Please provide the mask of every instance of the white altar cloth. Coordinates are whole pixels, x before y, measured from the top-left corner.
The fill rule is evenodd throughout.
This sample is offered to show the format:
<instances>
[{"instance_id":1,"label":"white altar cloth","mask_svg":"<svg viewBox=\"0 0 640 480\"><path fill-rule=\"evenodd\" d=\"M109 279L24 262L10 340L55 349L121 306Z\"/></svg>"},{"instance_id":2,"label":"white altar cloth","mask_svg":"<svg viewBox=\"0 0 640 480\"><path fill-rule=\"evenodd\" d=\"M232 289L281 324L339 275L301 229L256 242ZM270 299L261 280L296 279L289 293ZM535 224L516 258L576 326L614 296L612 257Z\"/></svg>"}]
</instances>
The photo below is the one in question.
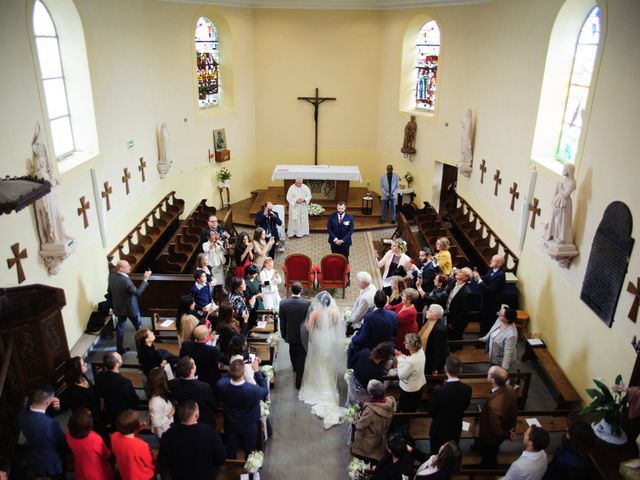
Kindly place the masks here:
<instances>
[{"instance_id":1,"label":"white altar cloth","mask_svg":"<svg viewBox=\"0 0 640 480\"><path fill-rule=\"evenodd\" d=\"M307 180L326 180L357 181L362 182L362 177L360 173L359 167L355 166L311 165L276 165L271 178L272 181L279 180L293 180L300 178Z\"/></svg>"}]
</instances>

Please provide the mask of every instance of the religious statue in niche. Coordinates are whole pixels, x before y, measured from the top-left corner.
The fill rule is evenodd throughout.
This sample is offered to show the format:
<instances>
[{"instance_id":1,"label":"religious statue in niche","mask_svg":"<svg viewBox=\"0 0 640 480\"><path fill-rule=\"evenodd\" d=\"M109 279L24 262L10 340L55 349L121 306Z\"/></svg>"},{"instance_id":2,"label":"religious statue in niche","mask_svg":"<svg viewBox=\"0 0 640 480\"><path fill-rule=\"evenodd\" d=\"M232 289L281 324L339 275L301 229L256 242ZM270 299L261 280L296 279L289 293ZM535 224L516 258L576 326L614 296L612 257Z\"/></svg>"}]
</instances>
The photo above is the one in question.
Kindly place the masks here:
<instances>
[{"instance_id":1,"label":"religious statue in niche","mask_svg":"<svg viewBox=\"0 0 640 480\"><path fill-rule=\"evenodd\" d=\"M62 215L59 211L54 189L59 183L58 179L54 176L46 148L43 141L39 124L37 124L32 145L33 156L28 166L30 175L49 181L52 186L51 192L34 203L37 224L40 241L40 254L44 261L51 276L59 273L60 265L75 249L75 240L65 234Z\"/></svg>"},{"instance_id":2,"label":"religious statue in niche","mask_svg":"<svg viewBox=\"0 0 640 480\"><path fill-rule=\"evenodd\" d=\"M462 130L461 141L461 156L458 162L458 171L467 178L471 177L472 167L472 110L468 108L464 119L461 123Z\"/></svg>"},{"instance_id":3,"label":"religious statue in niche","mask_svg":"<svg viewBox=\"0 0 640 480\"><path fill-rule=\"evenodd\" d=\"M415 121L415 116L411 115L410 121L406 125L404 129L404 136L403 145L401 149L401 153L403 153L405 157L409 157L411 155L416 153L415 144L415 139L417 128L417 124Z\"/></svg>"},{"instance_id":4,"label":"religious statue in niche","mask_svg":"<svg viewBox=\"0 0 640 480\"><path fill-rule=\"evenodd\" d=\"M163 123L158 134L158 163L157 167L161 178L164 178L167 174L172 164L170 149L170 137L168 128L165 122Z\"/></svg>"},{"instance_id":5,"label":"religious statue in niche","mask_svg":"<svg viewBox=\"0 0 640 480\"><path fill-rule=\"evenodd\" d=\"M576 182L574 177L575 167L570 164L564 164L562 172L562 178L556 186L554 197L552 204L552 217L550 221L544 225L543 242L543 249L564 268L568 268L570 262L573 257L577 256L578 252L573 242L572 223L572 202L571 195L576 188Z\"/></svg>"}]
</instances>

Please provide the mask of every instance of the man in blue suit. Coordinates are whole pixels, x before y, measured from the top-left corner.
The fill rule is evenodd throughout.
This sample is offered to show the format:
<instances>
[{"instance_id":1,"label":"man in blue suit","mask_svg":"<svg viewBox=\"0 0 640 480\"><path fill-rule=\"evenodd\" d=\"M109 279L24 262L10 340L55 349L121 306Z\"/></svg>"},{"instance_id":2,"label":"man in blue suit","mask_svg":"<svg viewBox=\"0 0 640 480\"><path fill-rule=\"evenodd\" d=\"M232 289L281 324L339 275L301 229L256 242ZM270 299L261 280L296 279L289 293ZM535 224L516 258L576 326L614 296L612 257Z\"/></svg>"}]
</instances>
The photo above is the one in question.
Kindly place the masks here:
<instances>
[{"instance_id":1,"label":"man in blue suit","mask_svg":"<svg viewBox=\"0 0 640 480\"><path fill-rule=\"evenodd\" d=\"M365 348L372 350L381 342L392 342L397 332L397 317L395 312L388 310L384 308L387 302L387 298L382 290L378 290L374 296L375 309L364 316L361 327L357 334L353 336L351 342L354 354L359 350Z\"/></svg>"},{"instance_id":2,"label":"man in blue suit","mask_svg":"<svg viewBox=\"0 0 640 480\"><path fill-rule=\"evenodd\" d=\"M268 395L268 386L259 368L259 361L257 357L252 364L255 377L256 385L248 383L244 380L244 361L235 359L229 366L229 375L218 380L217 389L224 403L224 435L228 452L228 458L236 458L239 439L242 443L243 449L247 455L252 451L256 450L258 438L258 422L260 418L260 401Z\"/></svg>"},{"instance_id":3,"label":"man in blue suit","mask_svg":"<svg viewBox=\"0 0 640 480\"><path fill-rule=\"evenodd\" d=\"M393 165L387 165L386 170L387 173L381 176L380 180L381 198L381 223L385 223L387 207L390 206L391 223L395 223L396 213L396 200L399 188L399 176L393 172Z\"/></svg>"},{"instance_id":4,"label":"man in blue suit","mask_svg":"<svg viewBox=\"0 0 640 480\"><path fill-rule=\"evenodd\" d=\"M55 409L59 409L59 400L55 397L53 388L48 385L35 391L31 405L22 410L19 415L19 422L20 428L28 442L27 462L30 473L37 477L48 477L54 479L64 479L64 465L62 456L67 449L65 435L57 422L46 414L46 410L51 406Z\"/></svg>"},{"instance_id":5,"label":"man in blue suit","mask_svg":"<svg viewBox=\"0 0 640 480\"><path fill-rule=\"evenodd\" d=\"M338 253L344 255L348 260L349 254L349 250L352 243L351 237L354 230L354 220L352 216L346 212L346 205L344 201L339 201L337 205L337 211L330 216L327 223L327 228L329 236L328 241L330 243L332 253Z\"/></svg>"}]
</instances>

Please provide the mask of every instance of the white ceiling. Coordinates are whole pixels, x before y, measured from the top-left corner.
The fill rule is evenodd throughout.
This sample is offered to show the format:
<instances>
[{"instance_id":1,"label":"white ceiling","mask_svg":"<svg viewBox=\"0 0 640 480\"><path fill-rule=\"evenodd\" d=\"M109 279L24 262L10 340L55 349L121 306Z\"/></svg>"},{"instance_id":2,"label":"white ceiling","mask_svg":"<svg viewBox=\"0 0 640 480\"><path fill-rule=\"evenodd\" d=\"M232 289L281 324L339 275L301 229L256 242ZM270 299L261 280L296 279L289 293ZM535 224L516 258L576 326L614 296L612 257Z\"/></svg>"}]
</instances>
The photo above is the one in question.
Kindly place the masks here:
<instances>
[{"instance_id":1,"label":"white ceiling","mask_svg":"<svg viewBox=\"0 0 640 480\"><path fill-rule=\"evenodd\" d=\"M162 0L165 1L183 3L192 3L234 7L257 8L307 9L368 9L372 10L395 9L414 8L432 6L446 6L468 4L485 3L492 0Z\"/></svg>"}]
</instances>

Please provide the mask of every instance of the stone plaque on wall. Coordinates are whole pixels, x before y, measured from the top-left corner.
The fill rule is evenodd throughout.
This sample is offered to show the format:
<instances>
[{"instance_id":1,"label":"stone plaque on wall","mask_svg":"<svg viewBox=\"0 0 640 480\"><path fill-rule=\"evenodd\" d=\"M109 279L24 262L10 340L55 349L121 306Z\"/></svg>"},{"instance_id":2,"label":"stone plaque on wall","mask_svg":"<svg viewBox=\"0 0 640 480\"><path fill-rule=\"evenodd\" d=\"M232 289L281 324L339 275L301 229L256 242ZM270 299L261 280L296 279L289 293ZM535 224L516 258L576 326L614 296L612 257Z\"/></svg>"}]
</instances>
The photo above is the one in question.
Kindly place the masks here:
<instances>
[{"instance_id":1,"label":"stone plaque on wall","mask_svg":"<svg viewBox=\"0 0 640 480\"><path fill-rule=\"evenodd\" d=\"M627 270L630 255L635 241L631 236L632 224L632 217L631 212L627 205L622 202L616 201L607 206L595 234L583 283L580 297L594 312L604 322L611 327L622 287Z\"/></svg>"}]
</instances>

